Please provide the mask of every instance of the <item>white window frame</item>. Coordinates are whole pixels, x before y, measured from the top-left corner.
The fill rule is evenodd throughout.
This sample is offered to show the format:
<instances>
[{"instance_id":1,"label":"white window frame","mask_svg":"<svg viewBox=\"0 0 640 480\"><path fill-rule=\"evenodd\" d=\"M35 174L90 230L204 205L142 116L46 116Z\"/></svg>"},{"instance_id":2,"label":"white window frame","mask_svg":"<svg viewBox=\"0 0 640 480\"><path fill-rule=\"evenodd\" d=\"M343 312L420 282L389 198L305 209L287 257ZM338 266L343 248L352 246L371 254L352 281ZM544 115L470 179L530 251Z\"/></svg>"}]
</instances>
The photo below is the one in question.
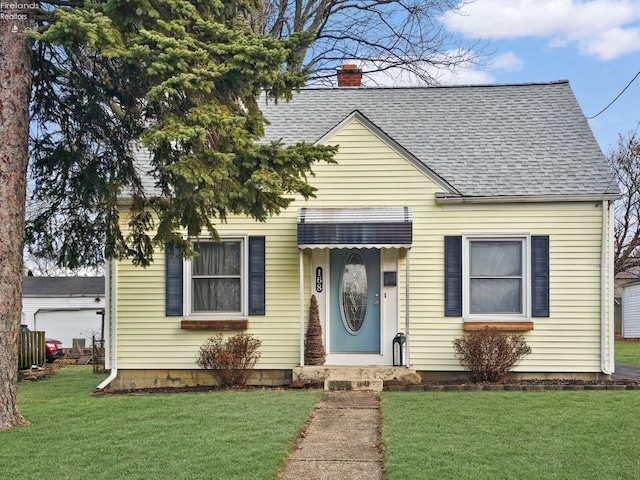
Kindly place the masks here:
<instances>
[{"instance_id":1,"label":"white window frame","mask_svg":"<svg viewBox=\"0 0 640 480\"><path fill-rule=\"evenodd\" d=\"M249 278L248 263L248 235L244 234L231 234L227 235L220 235L220 242L240 241L240 248L241 256L240 261L241 283L241 292L240 311L228 311L218 312L214 311L200 312L193 312L192 307L192 259L184 259L183 294L183 308L185 313L184 318L194 320L216 319L233 320L243 320L248 319L248 284ZM209 237L193 240L193 243L201 242L212 243L217 243Z\"/></svg>"},{"instance_id":2,"label":"white window frame","mask_svg":"<svg viewBox=\"0 0 640 480\"><path fill-rule=\"evenodd\" d=\"M463 234L462 265L463 279L462 283L463 309L463 320L467 322L491 322L502 321L504 322L531 321L531 243L530 234L526 233L470 233L468 234ZM470 246L472 241L513 241L518 240L522 242L522 310L522 314L515 314L511 313L507 314L493 313L489 314L472 314L470 311L471 292L470 283Z\"/></svg>"}]
</instances>

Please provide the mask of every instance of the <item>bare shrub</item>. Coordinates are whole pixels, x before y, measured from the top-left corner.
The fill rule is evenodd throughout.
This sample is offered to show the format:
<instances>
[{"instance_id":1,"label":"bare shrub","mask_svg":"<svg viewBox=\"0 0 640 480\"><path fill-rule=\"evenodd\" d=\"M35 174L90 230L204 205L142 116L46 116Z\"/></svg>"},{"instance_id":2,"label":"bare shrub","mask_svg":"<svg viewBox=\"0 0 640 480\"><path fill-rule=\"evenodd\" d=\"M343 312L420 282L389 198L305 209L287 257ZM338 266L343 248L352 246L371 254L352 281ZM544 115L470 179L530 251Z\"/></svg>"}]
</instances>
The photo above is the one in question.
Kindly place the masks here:
<instances>
[{"instance_id":1,"label":"bare shrub","mask_svg":"<svg viewBox=\"0 0 640 480\"><path fill-rule=\"evenodd\" d=\"M226 388L231 387L245 386L261 354L258 350L262 342L249 334L240 333L225 339L221 333L207 339L200 348L197 360L197 364L213 376L217 381L218 385Z\"/></svg>"},{"instance_id":2,"label":"bare shrub","mask_svg":"<svg viewBox=\"0 0 640 480\"><path fill-rule=\"evenodd\" d=\"M498 381L511 371L522 358L531 353L531 349L528 345L523 334L501 332L494 328L485 327L482 329L468 333L461 337L454 339L453 344L456 358L460 360L462 366L470 372L472 381L481 382L494 382Z\"/></svg>"}]
</instances>

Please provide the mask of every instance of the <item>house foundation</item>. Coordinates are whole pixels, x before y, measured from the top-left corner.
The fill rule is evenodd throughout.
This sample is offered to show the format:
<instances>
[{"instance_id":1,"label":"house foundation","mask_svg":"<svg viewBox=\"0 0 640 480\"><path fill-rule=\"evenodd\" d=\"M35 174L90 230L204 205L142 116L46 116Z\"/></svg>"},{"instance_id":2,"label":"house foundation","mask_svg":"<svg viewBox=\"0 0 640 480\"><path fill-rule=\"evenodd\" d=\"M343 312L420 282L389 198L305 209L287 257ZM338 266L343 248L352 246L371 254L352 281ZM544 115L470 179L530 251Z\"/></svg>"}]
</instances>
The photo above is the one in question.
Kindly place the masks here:
<instances>
[{"instance_id":1,"label":"house foundation","mask_svg":"<svg viewBox=\"0 0 640 480\"><path fill-rule=\"evenodd\" d=\"M149 369L127 369L118 371L116 378L111 382L109 388L115 391L157 388L178 388L204 386L217 386L216 380L204 369L186 369L182 370L174 369L169 370ZM247 385L269 387L290 385L292 380L291 370L283 369L279 370L254 370Z\"/></svg>"},{"instance_id":2,"label":"house foundation","mask_svg":"<svg viewBox=\"0 0 640 480\"><path fill-rule=\"evenodd\" d=\"M418 385L424 382L456 382L467 381L469 377L467 372L455 371L417 371L409 367L359 366L297 366L292 369L268 370L259 368L253 372L248 382L248 386L280 387L295 384L302 386L321 386L326 390L356 390L381 391L388 385L403 386ZM116 377L110 384L110 390L116 391L161 388L179 388L217 385L216 381L206 370L198 369L170 370L129 369L119 370ZM570 373L520 372L512 372L506 376L504 380L562 380L603 381L610 380L611 376L596 372Z\"/></svg>"}]
</instances>

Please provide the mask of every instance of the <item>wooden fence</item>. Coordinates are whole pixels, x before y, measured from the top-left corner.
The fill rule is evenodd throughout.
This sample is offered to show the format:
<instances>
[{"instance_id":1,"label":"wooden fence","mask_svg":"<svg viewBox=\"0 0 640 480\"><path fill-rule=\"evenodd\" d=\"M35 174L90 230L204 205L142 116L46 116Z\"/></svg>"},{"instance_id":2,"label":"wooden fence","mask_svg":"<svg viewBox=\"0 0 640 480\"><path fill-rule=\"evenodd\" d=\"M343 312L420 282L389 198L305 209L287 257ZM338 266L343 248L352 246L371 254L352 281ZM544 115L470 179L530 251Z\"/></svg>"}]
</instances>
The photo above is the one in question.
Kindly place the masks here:
<instances>
[{"instance_id":1,"label":"wooden fence","mask_svg":"<svg viewBox=\"0 0 640 480\"><path fill-rule=\"evenodd\" d=\"M33 365L37 365L40 366L46 364L45 336L45 332L41 331L19 331L18 360L18 368L21 369L29 368Z\"/></svg>"},{"instance_id":2,"label":"wooden fence","mask_svg":"<svg viewBox=\"0 0 640 480\"><path fill-rule=\"evenodd\" d=\"M614 332L617 336L622 334L622 305L616 302L614 302Z\"/></svg>"}]
</instances>

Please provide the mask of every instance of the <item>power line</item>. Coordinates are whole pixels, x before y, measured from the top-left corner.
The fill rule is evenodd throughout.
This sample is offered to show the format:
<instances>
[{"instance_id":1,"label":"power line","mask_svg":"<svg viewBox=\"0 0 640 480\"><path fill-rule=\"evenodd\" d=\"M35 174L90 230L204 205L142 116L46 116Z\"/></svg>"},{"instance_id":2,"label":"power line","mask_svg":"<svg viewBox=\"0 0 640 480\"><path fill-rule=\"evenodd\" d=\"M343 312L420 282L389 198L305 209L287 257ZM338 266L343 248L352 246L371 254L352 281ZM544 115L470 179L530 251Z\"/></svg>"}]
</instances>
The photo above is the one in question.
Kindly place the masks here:
<instances>
[{"instance_id":1,"label":"power line","mask_svg":"<svg viewBox=\"0 0 640 480\"><path fill-rule=\"evenodd\" d=\"M631 85L640 75L640 71L638 71L636 75L634 77L624 88L608 105L595 115L590 117L587 117L587 120L590 120L596 118L614 104Z\"/></svg>"}]
</instances>

